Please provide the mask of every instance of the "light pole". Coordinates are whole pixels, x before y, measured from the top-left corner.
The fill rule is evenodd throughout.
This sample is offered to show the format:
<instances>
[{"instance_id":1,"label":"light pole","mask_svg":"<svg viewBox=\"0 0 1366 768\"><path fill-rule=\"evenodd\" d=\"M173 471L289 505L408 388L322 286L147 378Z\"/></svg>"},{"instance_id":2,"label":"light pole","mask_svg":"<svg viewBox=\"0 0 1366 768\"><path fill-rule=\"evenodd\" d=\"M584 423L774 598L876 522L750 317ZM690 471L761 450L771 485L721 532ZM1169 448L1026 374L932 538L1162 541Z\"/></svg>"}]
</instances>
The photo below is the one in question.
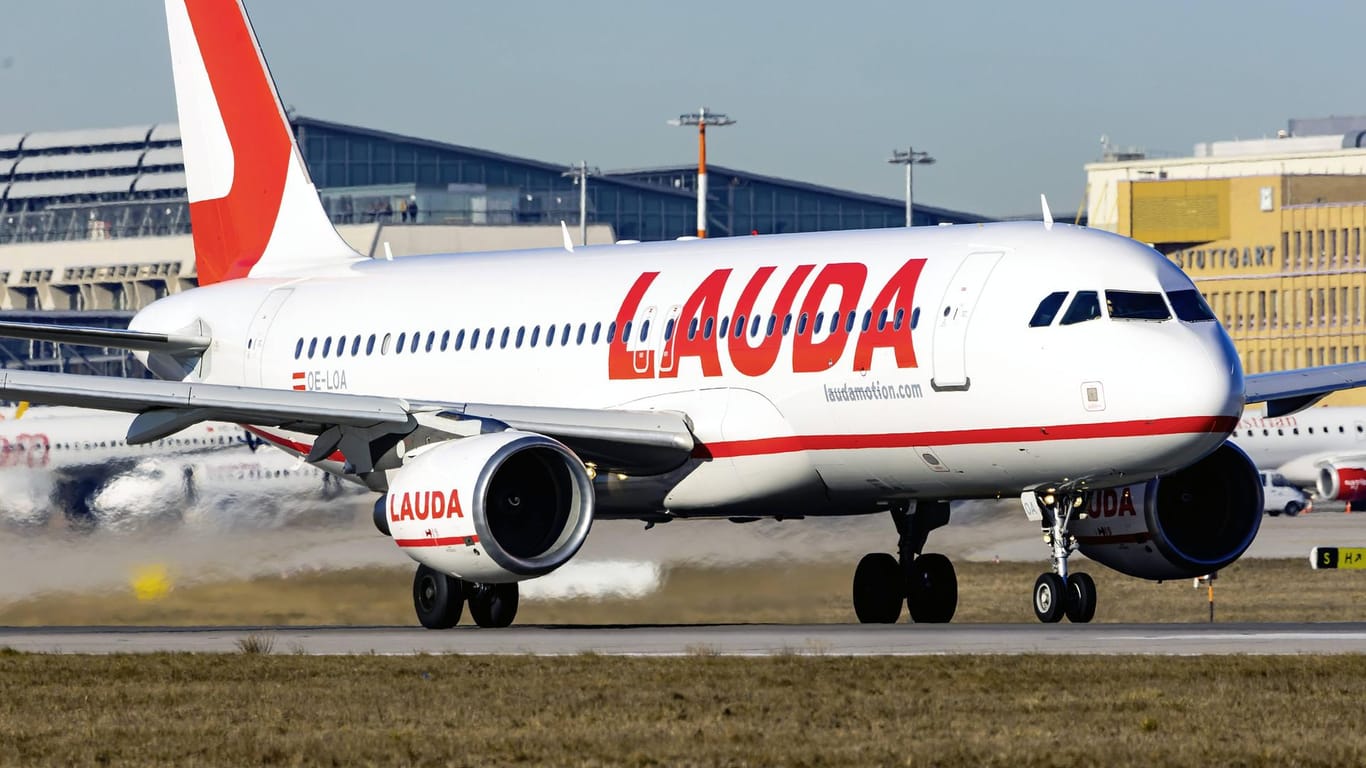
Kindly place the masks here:
<instances>
[{"instance_id":1,"label":"light pole","mask_svg":"<svg viewBox=\"0 0 1366 768\"><path fill-rule=\"evenodd\" d=\"M586 161L582 161L576 166L571 166L569 170L562 173L562 177L572 177L575 184L579 186L579 218L581 238L581 245L587 245L587 177L591 175L600 175L600 170L596 167L590 168L586 165Z\"/></svg>"},{"instance_id":2,"label":"light pole","mask_svg":"<svg viewBox=\"0 0 1366 768\"><path fill-rule=\"evenodd\" d=\"M697 238L705 238L707 229L706 210L707 188L706 163L706 129L707 125L724 126L733 125L736 121L723 114L709 113L706 107L702 107L699 112L681 115L676 119L668 120L669 125L682 126L697 125L699 138L699 157L697 181L698 202L697 219Z\"/></svg>"},{"instance_id":3,"label":"light pole","mask_svg":"<svg viewBox=\"0 0 1366 768\"><path fill-rule=\"evenodd\" d=\"M933 164L936 160L925 151L915 151L911 146L904 151L894 148L891 158L886 161L893 164L903 164L905 168L905 227L912 227L913 218L912 166L916 164Z\"/></svg>"}]
</instances>

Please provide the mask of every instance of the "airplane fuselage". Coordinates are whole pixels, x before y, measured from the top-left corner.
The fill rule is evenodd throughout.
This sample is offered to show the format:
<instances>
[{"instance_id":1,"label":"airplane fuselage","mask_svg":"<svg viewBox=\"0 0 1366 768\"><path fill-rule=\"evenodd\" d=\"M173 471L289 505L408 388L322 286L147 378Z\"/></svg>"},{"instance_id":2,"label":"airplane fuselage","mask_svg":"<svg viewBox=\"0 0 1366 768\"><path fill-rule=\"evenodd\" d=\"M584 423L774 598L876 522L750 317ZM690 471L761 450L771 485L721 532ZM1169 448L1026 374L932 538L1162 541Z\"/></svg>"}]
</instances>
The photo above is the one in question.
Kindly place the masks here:
<instances>
[{"instance_id":1,"label":"airplane fuselage","mask_svg":"<svg viewBox=\"0 0 1366 768\"><path fill-rule=\"evenodd\" d=\"M701 446L685 472L654 482L660 496L645 500L679 514L734 514L781 500L788 515L865 511L877 499L995 496L1064 481L1117 486L1191 464L1225 440L1241 412L1242 372L1229 339L1216 322L1118 319L1106 311L1084 322L1029 324L1042 300L1054 292L1096 291L1105 305L1106 290L1159 294L1194 289L1187 277L1154 251L1129 240L1089 230L1024 223L911 230L885 230L533 251L365 261L318 278L232 280L159 301L137 316L133 329L171 331L202 320L216 341L193 376L214 383L397 396L413 401L505 402L579 408L665 409L686 412ZM629 482L599 478L599 505L612 511L614 492L627 499ZM305 446L310 438L276 432L277 442Z\"/></svg>"}]
</instances>

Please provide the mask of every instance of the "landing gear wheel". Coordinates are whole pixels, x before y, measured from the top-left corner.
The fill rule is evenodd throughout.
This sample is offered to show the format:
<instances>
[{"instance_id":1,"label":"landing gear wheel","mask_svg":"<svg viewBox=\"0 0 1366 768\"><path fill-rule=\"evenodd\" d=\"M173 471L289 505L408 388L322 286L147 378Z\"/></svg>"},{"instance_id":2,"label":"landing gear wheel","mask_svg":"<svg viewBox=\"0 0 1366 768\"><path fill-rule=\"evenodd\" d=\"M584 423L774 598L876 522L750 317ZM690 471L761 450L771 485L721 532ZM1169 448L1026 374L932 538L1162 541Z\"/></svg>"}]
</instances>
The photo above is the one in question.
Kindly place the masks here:
<instances>
[{"instance_id":1,"label":"landing gear wheel","mask_svg":"<svg viewBox=\"0 0 1366 768\"><path fill-rule=\"evenodd\" d=\"M1058 623L1063 616L1067 598L1066 585L1063 578L1053 573L1047 573L1039 576L1035 584L1033 592L1033 604L1034 612L1039 621L1046 623Z\"/></svg>"},{"instance_id":2,"label":"landing gear wheel","mask_svg":"<svg viewBox=\"0 0 1366 768\"><path fill-rule=\"evenodd\" d=\"M1071 623L1087 623L1091 621L1095 614L1097 602L1097 592L1095 582L1087 573L1082 572L1070 573L1067 579L1067 598L1064 612Z\"/></svg>"},{"instance_id":3,"label":"landing gear wheel","mask_svg":"<svg viewBox=\"0 0 1366 768\"><path fill-rule=\"evenodd\" d=\"M868 553L861 559L856 569L853 582L853 600L855 612L861 623L895 623L900 618L904 596L901 569L895 557L887 553Z\"/></svg>"},{"instance_id":4,"label":"landing gear wheel","mask_svg":"<svg viewBox=\"0 0 1366 768\"><path fill-rule=\"evenodd\" d=\"M907 575L907 605L912 621L919 623L948 623L956 611L958 593L955 569L950 560L942 554L928 553L914 559Z\"/></svg>"},{"instance_id":5,"label":"landing gear wheel","mask_svg":"<svg viewBox=\"0 0 1366 768\"><path fill-rule=\"evenodd\" d=\"M457 579L420 564L415 575L413 586L413 598L415 610L419 621L426 629L448 629L455 626L460 619L464 600L460 583Z\"/></svg>"},{"instance_id":6,"label":"landing gear wheel","mask_svg":"<svg viewBox=\"0 0 1366 768\"><path fill-rule=\"evenodd\" d=\"M485 585L474 595L469 598L470 615L480 628L502 628L510 626L514 621L519 603L519 592L517 583Z\"/></svg>"}]
</instances>

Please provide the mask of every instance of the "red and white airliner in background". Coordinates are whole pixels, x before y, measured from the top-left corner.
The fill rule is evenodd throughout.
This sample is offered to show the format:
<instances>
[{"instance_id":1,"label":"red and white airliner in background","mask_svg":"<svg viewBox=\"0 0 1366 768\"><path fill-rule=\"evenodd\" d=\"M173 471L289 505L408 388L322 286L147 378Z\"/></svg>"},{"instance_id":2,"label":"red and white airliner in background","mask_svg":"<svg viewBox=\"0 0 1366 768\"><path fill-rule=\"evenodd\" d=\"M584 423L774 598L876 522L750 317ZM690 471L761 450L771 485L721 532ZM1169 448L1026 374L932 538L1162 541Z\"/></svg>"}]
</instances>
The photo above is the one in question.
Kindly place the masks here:
<instances>
[{"instance_id":1,"label":"red and white airliner in background","mask_svg":"<svg viewBox=\"0 0 1366 768\"><path fill-rule=\"evenodd\" d=\"M98 527L132 530L179 519L190 505L212 512L214 525L277 523L288 519L273 501L281 494L330 499L342 491L336 479L272 449L257 450L261 442L236 425L206 421L157 440L132 445L125 439L133 416L127 413L64 407L18 408L0 420L0 523L19 530L45 527L55 515L65 519L67 526L82 530Z\"/></svg>"},{"instance_id":2,"label":"red and white airliner in background","mask_svg":"<svg viewBox=\"0 0 1366 768\"><path fill-rule=\"evenodd\" d=\"M1207 573L1233 562L1255 538L1262 515L1258 474L1244 452L1227 443L1246 401L1266 401L1274 416L1364 380L1366 367L1355 365L1244 377L1234 347L1186 275L1150 247L1104 232L1037 222L769 236L383 260L364 259L340 240L324 213L239 0L166 0L200 288L154 302L125 331L6 325L6 334L135 349L161 382L6 371L0 378L2 396L134 412L130 441L157 440L208 418L246 424L265 439L378 492L376 523L417 562L413 602L422 625L454 626L466 601L479 626L507 625L517 609L517 582L550 572L574 556L597 518L652 520L886 514L896 523L898 556L871 553L857 566L853 586L854 611L862 622L895 622L906 605L914 621L947 622L958 604L955 571L945 556L923 552L930 531L949 522L949 500L1017 496L1045 531L1052 568L1037 579L1032 602L1041 621L1089 621L1097 605L1093 579L1067 569L1073 549L1132 576L1159 580Z\"/></svg>"},{"instance_id":3,"label":"red and white airliner in background","mask_svg":"<svg viewBox=\"0 0 1366 768\"><path fill-rule=\"evenodd\" d=\"M1319 499L1352 503L1366 501L1366 407L1339 406L1307 409L1292 415L1268 417L1255 412L1245 413L1231 439L1263 470L1273 472L1297 487L1313 489Z\"/></svg>"}]
</instances>

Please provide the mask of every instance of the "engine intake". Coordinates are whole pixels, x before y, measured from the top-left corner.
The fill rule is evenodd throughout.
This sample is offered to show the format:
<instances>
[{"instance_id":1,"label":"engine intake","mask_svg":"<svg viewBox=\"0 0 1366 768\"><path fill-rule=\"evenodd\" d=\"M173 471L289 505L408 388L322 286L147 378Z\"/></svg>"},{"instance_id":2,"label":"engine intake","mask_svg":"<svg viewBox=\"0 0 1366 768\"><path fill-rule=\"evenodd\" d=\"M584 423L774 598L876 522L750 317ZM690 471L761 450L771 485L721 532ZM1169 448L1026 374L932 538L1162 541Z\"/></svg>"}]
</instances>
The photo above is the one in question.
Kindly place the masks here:
<instances>
[{"instance_id":1,"label":"engine intake","mask_svg":"<svg viewBox=\"0 0 1366 768\"><path fill-rule=\"evenodd\" d=\"M592 482L582 462L565 446L541 434L507 431L448 441L411 456L393 476L381 509L376 509L377 524L384 523L397 544L412 558L435 569L466 580L487 583L520 581L549 573L573 557L585 541L593 519L594 499Z\"/></svg>"},{"instance_id":2,"label":"engine intake","mask_svg":"<svg viewBox=\"0 0 1366 768\"><path fill-rule=\"evenodd\" d=\"M1262 491L1256 467L1241 449L1227 442L1205 458L1181 470L1141 484L1090 492L1085 516L1073 521L1070 528L1083 555L1127 575L1154 580L1194 577L1224 568L1243 554L1255 538L1263 516Z\"/></svg>"}]
</instances>

